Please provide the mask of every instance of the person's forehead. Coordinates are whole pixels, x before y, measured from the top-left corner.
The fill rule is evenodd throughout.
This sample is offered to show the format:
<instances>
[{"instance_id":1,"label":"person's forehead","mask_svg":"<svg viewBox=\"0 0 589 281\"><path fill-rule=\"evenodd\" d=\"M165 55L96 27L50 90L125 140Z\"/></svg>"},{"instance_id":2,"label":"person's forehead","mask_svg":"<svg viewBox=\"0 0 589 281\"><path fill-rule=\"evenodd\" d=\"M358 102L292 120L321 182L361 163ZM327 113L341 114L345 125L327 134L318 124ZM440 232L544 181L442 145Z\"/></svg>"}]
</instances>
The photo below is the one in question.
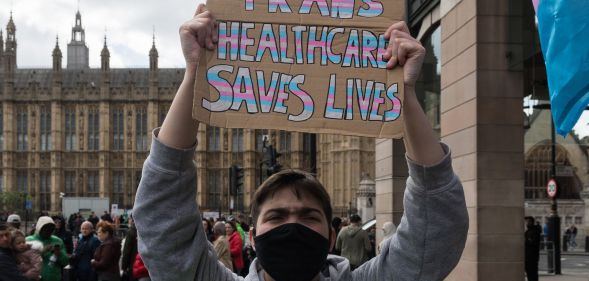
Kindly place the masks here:
<instances>
[{"instance_id":1,"label":"person's forehead","mask_svg":"<svg viewBox=\"0 0 589 281\"><path fill-rule=\"evenodd\" d=\"M322 207L318 199L315 198L305 192L299 192L299 196L296 195L293 189L289 188L284 188L277 191L272 195L266 198L265 202L261 203L260 215L264 214L269 211L275 210L277 209L288 210L292 212L296 212L305 209L314 209L318 211L324 215Z\"/></svg>"}]
</instances>

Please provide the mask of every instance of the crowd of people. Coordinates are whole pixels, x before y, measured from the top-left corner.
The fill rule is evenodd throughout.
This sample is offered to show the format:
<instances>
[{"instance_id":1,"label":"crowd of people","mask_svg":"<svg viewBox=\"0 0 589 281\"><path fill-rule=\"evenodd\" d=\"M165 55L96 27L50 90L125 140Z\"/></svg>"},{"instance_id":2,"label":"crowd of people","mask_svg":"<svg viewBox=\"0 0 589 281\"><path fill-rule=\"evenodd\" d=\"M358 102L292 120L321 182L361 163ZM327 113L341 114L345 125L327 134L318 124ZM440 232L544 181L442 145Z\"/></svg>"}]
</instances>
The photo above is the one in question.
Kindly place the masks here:
<instances>
[{"instance_id":1,"label":"crowd of people","mask_svg":"<svg viewBox=\"0 0 589 281\"><path fill-rule=\"evenodd\" d=\"M78 281L129 280L146 281L150 280L148 272L138 252L138 237L132 216L113 219L107 212L99 218L92 212L86 220L80 213L72 214L67 221L61 216L43 216L39 217L32 231L28 235L23 232L20 217L15 214L10 215L5 221L0 223L0 281L42 280L58 281L67 280ZM236 274L244 277L248 275L250 264L256 258L255 248L252 244L254 229L247 222L244 215L202 219L203 228L210 243L212 243L221 263ZM333 217L332 224L338 242L330 249L330 254L339 255L350 260L353 268L358 267L379 253L375 243L375 226L366 230L362 229L361 220L358 215L353 215L348 218ZM396 228L390 221L383 224L383 241L391 237ZM117 237L115 220L128 226L125 237Z\"/></svg>"},{"instance_id":2,"label":"crowd of people","mask_svg":"<svg viewBox=\"0 0 589 281\"><path fill-rule=\"evenodd\" d=\"M208 241L212 243L220 262L227 268L243 278L249 274L249 266L256 256L255 249L252 244L252 238L254 235L254 228L247 223L243 215L226 217L222 216L215 218L202 218L202 224ZM332 221L332 227L335 232L336 244L330 249L329 253L333 255L338 255L348 259L353 269L358 267L380 253L380 246L375 246L376 236L376 227L372 226L365 231L362 227L362 223L361 219L358 215L354 214L347 218L334 217ZM383 235L382 243L396 232L396 226L391 222L385 222L381 230Z\"/></svg>"},{"instance_id":3,"label":"crowd of people","mask_svg":"<svg viewBox=\"0 0 589 281\"><path fill-rule=\"evenodd\" d=\"M61 216L40 216L30 233L25 234L22 230L20 217L16 214L12 214L6 219L0 222L0 281L29 281L33 280L56 281L150 281L148 272L138 252L137 231L134 225L132 216L118 216L114 219L106 211L99 219L93 211L86 220L80 213L72 214L67 221ZM116 233L118 228L127 228L126 234L122 237Z\"/></svg>"}]
</instances>

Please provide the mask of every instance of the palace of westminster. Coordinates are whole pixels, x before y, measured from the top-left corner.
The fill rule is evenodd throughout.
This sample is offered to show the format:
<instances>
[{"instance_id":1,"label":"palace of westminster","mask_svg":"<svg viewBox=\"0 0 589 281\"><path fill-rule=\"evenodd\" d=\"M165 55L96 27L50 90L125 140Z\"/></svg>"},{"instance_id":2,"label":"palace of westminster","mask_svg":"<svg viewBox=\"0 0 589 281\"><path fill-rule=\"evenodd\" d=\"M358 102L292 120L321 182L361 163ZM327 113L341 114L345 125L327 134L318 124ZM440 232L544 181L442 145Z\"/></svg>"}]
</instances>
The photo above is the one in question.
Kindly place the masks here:
<instances>
[{"instance_id":1,"label":"palace of westminster","mask_svg":"<svg viewBox=\"0 0 589 281\"><path fill-rule=\"evenodd\" d=\"M90 50L86 44L81 14L78 10L67 51L67 66L63 69L63 56L58 40L52 53L53 64L51 69L18 69L16 29L12 14L6 27L6 39L0 34L0 156L3 162L0 171L0 192L17 192L31 197L34 212L46 211L54 213L61 211L61 196L74 197L108 197L111 204L118 204L119 208L132 208L135 193L141 177L141 169L150 147L152 129L160 126L184 75L184 69L164 69L158 67L158 52L154 42L149 53L149 69L111 69L109 63L110 56L106 37L101 53L101 66L98 70L89 67ZM278 160L283 167L295 168L309 171L312 163L316 163L316 174L331 195L335 215L345 215L356 201L356 192L362 179L374 177L375 167L375 140L370 138L333 135L316 135L269 130L225 129L201 125L198 134L199 142L195 157L197 173L198 202L204 211L228 212L230 207L229 182L229 168L235 164L244 168L244 188L238 192L233 206L236 211L248 212L250 198L264 176L262 170L264 137L281 154Z\"/></svg>"}]
</instances>

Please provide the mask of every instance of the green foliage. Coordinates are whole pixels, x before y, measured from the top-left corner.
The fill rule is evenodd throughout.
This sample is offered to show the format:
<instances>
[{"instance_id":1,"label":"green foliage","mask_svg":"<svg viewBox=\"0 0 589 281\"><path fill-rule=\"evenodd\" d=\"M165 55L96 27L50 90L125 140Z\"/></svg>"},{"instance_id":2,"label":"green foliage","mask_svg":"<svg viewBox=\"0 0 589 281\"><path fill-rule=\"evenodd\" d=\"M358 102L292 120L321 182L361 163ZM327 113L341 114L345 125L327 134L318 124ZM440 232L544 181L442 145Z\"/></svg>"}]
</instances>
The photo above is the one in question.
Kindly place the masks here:
<instances>
[{"instance_id":1,"label":"green foliage","mask_svg":"<svg viewBox=\"0 0 589 281\"><path fill-rule=\"evenodd\" d=\"M11 192L4 192L0 193L0 210L2 210L12 212L16 211L16 212L20 213L24 212L24 205L25 197L22 193L9 191Z\"/></svg>"}]
</instances>

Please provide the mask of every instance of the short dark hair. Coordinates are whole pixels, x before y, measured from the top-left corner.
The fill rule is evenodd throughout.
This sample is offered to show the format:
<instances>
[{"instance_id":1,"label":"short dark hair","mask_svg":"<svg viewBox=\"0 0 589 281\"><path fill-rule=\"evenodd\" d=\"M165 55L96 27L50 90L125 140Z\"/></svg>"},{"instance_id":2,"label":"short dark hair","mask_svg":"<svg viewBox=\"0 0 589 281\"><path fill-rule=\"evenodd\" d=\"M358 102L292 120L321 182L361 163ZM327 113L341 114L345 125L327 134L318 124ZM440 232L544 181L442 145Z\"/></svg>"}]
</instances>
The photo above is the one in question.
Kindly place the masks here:
<instances>
[{"instance_id":1,"label":"short dark hair","mask_svg":"<svg viewBox=\"0 0 589 281\"><path fill-rule=\"evenodd\" d=\"M293 169L285 169L273 175L263 182L255 193L251 205L251 212L254 225L256 225L260 213L261 205L269 199L273 197L275 193L284 189L290 189L299 199L304 195L302 194L308 195L319 202L325 215L328 225L332 219L332 209L329 195L322 184L310 173Z\"/></svg>"},{"instance_id":2,"label":"short dark hair","mask_svg":"<svg viewBox=\"0 0 589 281\"><path fill-rule=\"evenodd\" d=\"M360 216L356 214L352 214L350 217L350 222L355 223L359 223L361 222L361 218Z\"/></svg>"}]
</instances>

